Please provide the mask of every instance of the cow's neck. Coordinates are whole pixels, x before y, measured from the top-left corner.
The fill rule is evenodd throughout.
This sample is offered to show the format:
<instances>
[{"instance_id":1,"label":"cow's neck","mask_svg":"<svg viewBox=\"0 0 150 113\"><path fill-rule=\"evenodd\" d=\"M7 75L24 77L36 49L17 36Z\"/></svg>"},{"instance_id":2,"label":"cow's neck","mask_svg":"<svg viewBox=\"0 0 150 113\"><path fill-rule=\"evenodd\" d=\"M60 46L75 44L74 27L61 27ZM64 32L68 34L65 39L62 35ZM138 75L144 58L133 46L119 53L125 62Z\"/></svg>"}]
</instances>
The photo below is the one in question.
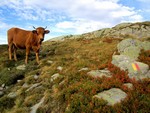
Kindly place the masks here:
<instances>
[{"instance_id":1,"label":"cow's neck","mask_svg":"<svg viewBox=\"0 0 150 113\"><path fill-rule=\"evenodd\" d=\"M33 34L33 35L32 39L33 37L32 42L32 48L34 51L38 51L40 49L41 43L40 43L36 34Z\"/></svg>"},{"instance_id":2,"label":"cow's neck","mask_svg":"<svg viewBox=\"0 0 150 113\"><path fill-rule=\"evenodd\" d=\"M36 34L33 34L33 38L32 42L33 46L37 46L42 44L40 43L38 38Z\"/></svg>"}]
</instances>

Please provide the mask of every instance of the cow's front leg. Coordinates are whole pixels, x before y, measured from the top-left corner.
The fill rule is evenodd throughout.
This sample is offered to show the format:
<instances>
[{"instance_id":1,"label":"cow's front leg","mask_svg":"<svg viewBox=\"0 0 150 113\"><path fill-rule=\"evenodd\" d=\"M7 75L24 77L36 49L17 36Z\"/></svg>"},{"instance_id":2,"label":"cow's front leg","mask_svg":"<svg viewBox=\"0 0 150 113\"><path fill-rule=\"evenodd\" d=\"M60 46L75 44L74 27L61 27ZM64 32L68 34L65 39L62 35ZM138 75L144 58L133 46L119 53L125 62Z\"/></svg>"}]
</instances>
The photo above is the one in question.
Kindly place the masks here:
<instances>
[{"instance_id":1,"label":"cow's front leg","mask_svg":"<svg viewBox=\"0 0 150 113\"><path fill-rule=\"evenodd\" d=\"M29 63L28 62L28 56L30 52L30 48L26 48L26 53L25 64Z\"/></svg>"},{"instance_id":2,"label":"cow's front leg","mask_svg":"<svg viewBox=\"0 0 150 113\"><path fill-rule=\"evenodd\" d=\"M36 52L36 61L39 65L39 52Z\"/></svg>"}]
</instances>

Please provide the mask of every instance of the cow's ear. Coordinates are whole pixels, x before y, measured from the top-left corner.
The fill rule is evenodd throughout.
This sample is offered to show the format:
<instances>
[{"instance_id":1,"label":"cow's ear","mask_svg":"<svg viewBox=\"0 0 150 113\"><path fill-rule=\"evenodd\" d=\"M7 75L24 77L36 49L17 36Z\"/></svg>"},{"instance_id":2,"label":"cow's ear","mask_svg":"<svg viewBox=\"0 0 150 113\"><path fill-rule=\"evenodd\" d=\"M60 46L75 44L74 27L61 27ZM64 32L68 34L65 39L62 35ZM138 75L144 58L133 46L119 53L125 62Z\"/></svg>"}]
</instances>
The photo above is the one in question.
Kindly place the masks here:
<instances>
[{"instance_id":1,"label":"cow's ear","mask_svg":"<svg viewBox=\"0 0 150 113\"><path fill-rule=\"evenodd\" d=\"M50 31L49 30L45 30L45 34L48 34Z\"/></svg>"},{"instance_id":2,"label":"cow's ear","mask_svg":"<svg viewBox=\"0 0 150 113\"><path fill-rule=\"evenodd\" d=\"M36 30L32 30L33 33L37 33L37 31Z\"/></svg>"}]
</instances>

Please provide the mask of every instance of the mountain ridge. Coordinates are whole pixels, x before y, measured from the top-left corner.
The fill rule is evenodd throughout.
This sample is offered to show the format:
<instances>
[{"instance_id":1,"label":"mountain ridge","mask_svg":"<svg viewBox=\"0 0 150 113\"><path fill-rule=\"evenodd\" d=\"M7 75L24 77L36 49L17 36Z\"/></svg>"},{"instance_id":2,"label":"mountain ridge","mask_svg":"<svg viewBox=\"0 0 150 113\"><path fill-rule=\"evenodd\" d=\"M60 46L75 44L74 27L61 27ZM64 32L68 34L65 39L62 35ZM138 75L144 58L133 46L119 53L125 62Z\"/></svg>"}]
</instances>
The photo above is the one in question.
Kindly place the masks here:
<instances>
[{"instance_id":1,"label":"mountain ridge","mask_svg":"<svg viewBox=\"0 0 150 113\"><path fill-rule=\"evenodd\" d=\"M119 37L124 38L128 37L135 38L149 38L150 36L150 21L146 21L144 22L128 23L124 23L118 24L111 28L105 28L91 32L86 33L79 35L69 35L56 37L52 39L48 40L51 41L61 41L65 39L69 39L70 37L70 39L83 38L103 38L108 37L117 38L121 38Z\"/></svg>"}]
</instances>

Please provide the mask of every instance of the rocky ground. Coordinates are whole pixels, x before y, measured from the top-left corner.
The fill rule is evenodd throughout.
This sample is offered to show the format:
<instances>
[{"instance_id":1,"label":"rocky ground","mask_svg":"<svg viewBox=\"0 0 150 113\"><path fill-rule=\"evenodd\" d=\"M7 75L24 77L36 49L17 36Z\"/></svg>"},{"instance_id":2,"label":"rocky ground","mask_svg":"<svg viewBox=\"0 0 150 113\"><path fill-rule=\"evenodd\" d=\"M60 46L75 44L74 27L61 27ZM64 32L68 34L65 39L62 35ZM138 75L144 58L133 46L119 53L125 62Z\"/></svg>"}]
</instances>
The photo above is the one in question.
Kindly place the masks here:
<instances>
[{"instance_id":1,"label":"rocky ground","mask_svg":"<svg viewBox=\"0 0 150 113\"><path fill-rule=\"evenodd\" d=\"M142 113L149 113L150 104L150 68L149 70L150 62L150 44L149 39L145 39L141 40L129 37L123 38L119 38L105 37L106 38L99 37L95 38L91 38L91 33L85 35L87 38L82 37L74 39L68 39L68 37L62 40L56 41L48 41L43 44L40 53L40 64L38 65L36 64L34 52L30 54L29 64L25 65L24 60L25 51L17 51L18 60L17 62L8 60L7 45L0 46L1 57L0 58L0 112L3 113L82 113L80 112L89 113L102 113L106 112L115 113L123 112L128 113L128 112L135 113L139 112ZM119 25L122 29L125 28L123 25ZM146 23L143 25L148 26ZM134 25L129 25L132 27Z\"/></svg>"}]
</instances>

